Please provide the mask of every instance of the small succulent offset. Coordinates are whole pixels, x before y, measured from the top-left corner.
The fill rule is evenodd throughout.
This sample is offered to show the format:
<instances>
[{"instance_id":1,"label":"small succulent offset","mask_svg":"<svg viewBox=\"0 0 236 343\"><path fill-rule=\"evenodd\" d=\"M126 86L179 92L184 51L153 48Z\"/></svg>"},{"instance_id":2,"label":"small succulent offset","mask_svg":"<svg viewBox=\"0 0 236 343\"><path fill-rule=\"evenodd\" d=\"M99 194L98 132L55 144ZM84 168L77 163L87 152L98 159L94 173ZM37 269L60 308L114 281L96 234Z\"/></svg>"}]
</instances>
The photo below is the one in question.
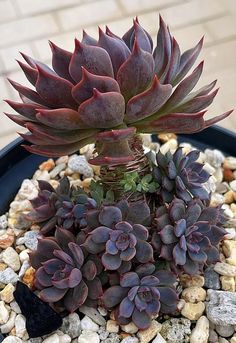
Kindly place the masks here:
<instances>
[{"instance_id":1,"label":"small succulent offset","mask_svg":"<svg viewBox=\"0 0 236 343\"><path fill-rule=\"evenodd\" d=\"M139 275L138 271L135 272L131 271L120 276L120 285L115 285L106 290L102 298L103 302L107 308L112 308L116 307L115 314L116 319L121 325L128 324L131 320L139 329L146 329L150 326L152 318L158 316L160 310L164 313L168 313L173 312L176 308L178 298L173 286L173 285L176 280L175 276L171 272L159 270L155 272L155 267L151 264L151 271L154 273L149 273L150 267L148 265L146 272ZM146 268L144 264L142 267Z\"/></svg>"},{"instance_id":2,"label":"small succulent offset","mask_svg":"<svg viewBox=\"0 0 236 343\"><path fill-rule=\"evenodd\" d=\"M133 20L133 25L121 38L116 35L107 27L105 33L100 27L98 41L91 37L85 31L81 42L75 38L75 48L73 53L65 50L50 42L52 53L52 69L46 65L22 53L25 63L19 62L20 66L35 90L10 80L11 84L19 93L24 103L9 101L6 102L21 115L7 114L12 120L28 129L31 135L20 134L28 141L34 145L24 147L31 152L48 156L61 156L76 152L85 145L90 143L99 142L101 146L98 156L94 158L92 163L104 165L126 163L134 158L129 145L129 140L136 132L141 133L171 132L176 133L191 133L199 131L227 117L232 111L227 112L215 118L204 121L205 109L210 105L217 94L217 90L212 91L217 81L192 92L202 73L203 67L203 61L187 76L202 49L203 39L193 48L181 53L178 43L171 34L168 28L160 16L160 26L157 37L157 45L153 50L153 43L150 36L139 23L137 18Z\"/></svg>"},{"instance_id":3,"label":"small succulent offset","mask_svg":"<svg viewBox=\"0 0 236 343\"><path fill-rule=\"evenodd\" d=\"M165 155L159 151L156 156L157 166L154 167L153 174L159 185L157 192L160 195L163 202L170 202L175 196L187 202L191 201L193 197L203 200L209 200L209 194L203 185L209 179L210 175L204 168L203 170L204 165L198 162L196 162L201 151L194 150L185 155L182 151L182 148L178 148L173 155L169 150Z\"/></svg>"},{"instance_id":4,"label":"small succulent offset","mask_svg":"<svg viewBox=\"0 0 236 343\"><path fill-rule=\"evenodd\" d=\"M201 201L197 199L193 200L186 205L183 200L175 198L170 204L159 207L156 212L156 216L155 220L156 224L152 237L152 242L155 252L162 258L168 261L172 269L179 273L184 272L188 274L195 274L203 270L204 265L215 263L220 260L219 252L217 246L226 233L222 226L226 220L223 211L220 207L205 207Z\"/></svg>"},{"instance_id":5,"label":"small succulent offset","mask_svg":"<svg viewBox=\"0 0 236 343\"><path fill-rule=\"evenodd\" d=\"M40 290L40 296L42 300L52 303L57 304L70 312L74 312L78 307L85 303L87 299L96 300L102 295L102 286L100 280L97 276L99 269L94 261L90 260L86 260L83 252L81 248L75 241L73 234L66 230L57 228L54 237L50 237L39 240L37 250L30 254L30 261L32 266L36 269L35 282L36 287Z\"/></svg>"},{"instance_id":6,"label":"small succulent offset","mask_svg":"<svg viewBox=\"0 0 236 343\"><path fill-rule=\"evenodd\" d=\"M76 229L85 227L87 223L86 222L85 215L87 210L92 209L96 207L96 201L85 194L75 194L79 192L70 187L69 179L65 177L60 180L58 188L54 189L48 182L40 180L38 181L39 187L39 192L38 197L30 201L34 209L26 217L34 223L39 223L41 226L41 232L45 235L51 233L57 224L65 229Z\"/></svg>"},{"instance_id":7,"label":"small succulent offset","mask_svg":"<svg viewBox=\"0 0 236 343\"><path fill-rule=\"evenodd\" d=\"M156 191L158 187L158 184L150 173L145 175L141 178L140 177L138 172L132 172L125 174L123 178L120 182L121 186L123 186L124 191L127 192L137 192L137 191L141 193L152 193Z\"/></svg>"}]
</instances>

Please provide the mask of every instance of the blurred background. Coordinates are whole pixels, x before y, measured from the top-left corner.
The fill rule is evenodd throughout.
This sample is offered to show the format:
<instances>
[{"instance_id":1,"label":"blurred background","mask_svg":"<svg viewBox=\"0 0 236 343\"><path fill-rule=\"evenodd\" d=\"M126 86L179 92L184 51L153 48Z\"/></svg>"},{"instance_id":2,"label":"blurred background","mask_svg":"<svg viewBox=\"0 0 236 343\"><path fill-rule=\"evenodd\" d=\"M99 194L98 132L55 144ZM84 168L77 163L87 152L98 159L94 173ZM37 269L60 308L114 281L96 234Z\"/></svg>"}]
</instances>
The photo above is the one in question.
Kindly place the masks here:
<instances>
[{"instance_id":1,"label":"blurred background","mask_svg":"<svg viewBox=\"0 0 236 343\"><path fill-rule=\"evenodd\" d=\"M209 112L209 116L219 114L229 109L236 107L236 0L0 0L0 120L0 149L17 136L16 131L22 132L24 130L7 119L2 112L14 113L2 100L8 98L15 100L19 99L17 93L9 84L6 79L8 77L23 84L28 84L15 59L21 60L20 51L44 62L50 63L50 49L47 42L48 38L65 49L73 51L73 43L74 37L81 38L81 29L85 28L88 33L97 37L97 26L107 24L117 35L123 35L132 25L132 18L138 14L141 25L152 35L155 42L158 25L158 14L160 13L169 25L172 33L179 43L182 49L188 49L197 43L201 36L205 34L205 44L199 60L205 59L205 69L198 87L217 79L220 90ZM229 119L224 120L221 125L236 132L236 112L234 112Z\"/></svg>"}]
</instances>

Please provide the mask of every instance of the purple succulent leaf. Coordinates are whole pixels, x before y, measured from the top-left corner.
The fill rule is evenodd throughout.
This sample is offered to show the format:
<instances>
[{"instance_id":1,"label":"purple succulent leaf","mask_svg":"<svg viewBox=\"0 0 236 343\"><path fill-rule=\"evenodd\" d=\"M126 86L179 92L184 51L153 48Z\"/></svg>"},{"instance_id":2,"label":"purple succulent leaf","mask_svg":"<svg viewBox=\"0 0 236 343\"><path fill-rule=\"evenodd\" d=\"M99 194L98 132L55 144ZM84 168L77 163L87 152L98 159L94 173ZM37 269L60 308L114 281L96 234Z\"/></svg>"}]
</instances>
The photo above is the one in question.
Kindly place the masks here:
<instances>
[{"instance_id":1,"label":"purple succulent leaf","mask_svg":"<svg viewBox=\"0 0 236 343\"><path fill-rule=\"evenodd\" d=\"M112 255L116 255L118 252L118 250L116 246L115 242L114 242L110 240L108 240L106 244L106 252Z\"/></svg>"},{"instance_id":2,"label":"purple succulent leaf","mask_svg":"<svg viewBox=\"0 0 236 343\"><path fill-rule=\"evenodd\" d=\"M73 109L77 109L77 105L71 94L73 84L67 80L58 76L51 74L43 69L38 65L37 66L38 72L38 76L37 81L35 86L37 91L40 96L46 103L50 104L54 107L68 107Z\"/></svg>"},{"instance_id":3,"label":"purple succulent leaf","mask_svg":"<svg viewBox=\"0 0 236 343\"><path fill-rule=\"evenodd\" d=\"M97 40L92 37L84 30L83 31L83 37L81 42L84 44L92 46L97 46Z\"/></svg>"},{"instance_id":4,"label":"purple succulent leaf","mask_svg":"<svg viewBox=\"0 0 236 343\"><path fill-rule=\"evenodd\" d=\"M110 236L111 241L116 242L116 241L118 238L123 232L122 230L116 230L118 229L111 231Z\"/></svg>"},{"instance_id":5,"label":"purple succulent leaf","mask_svg":"<svg viewBox=\"0 0 236 343\"><path fill-rule=\"evenodd\" d=\"M188 251L189 257L194 261L198 263L203 263L205 264L207 260L207 256L204 251L193 252L189 250Z\"/></svg>"},{"instance_id":6,"label":"purple succulent leaf","mask_svg":"<svg viewBox=\"0 0 236 343\"><path fill-rule=\"evenodd\" d=\"M128 213L127 214L126 220L132 223L137 224L142 224L149 220L150 218L150 209L146 201L137 201L137 202L130 204Z\"/></svg>"},{"instance_id":7,"label":"purple succulent leaf","mask_svg":"<svg viewBox=\"0 0 236 343\"><path fill-rule=\"evenodd\" d=\"M159 301L155 299L154 299L149 303L148 304L146 310L147 314L151 316L157 316L160 310L161 305Z\"/></svg>"},{"instance_id":8,"label":"purple succulent leaf","mask_svg":"<svg viewBox=\"0 0 236 343\"><path fill-rule=\"evenodd\" d=\"M159 283L159 281L157 277L153 275L149 275L151 276L146 276L141 279L141 285L143 286L156 287Z\"/></svg>"},{"instance_id":9,"label":"purple succulent leaf","mask_svg":"<svg viewBox=\"0 0 236 343\"><path fill-rule=\"evenodd\" d=\"M95 243L99 244L104 243L104 244L109 240L111 232L113 231L109 228L105 226L101 226L95 229L91 232L92 239Z\"/></svg>"},{"instance_id":10,"label":"purple succulent leaf","mask_svg":"<svg viewBox=\"0 0 236 343\"><path fill-rule=\"evenodd\" d=\"M29 82L33 85L35 85L37 80L38 74L37 69L33 68L28 65L17 60L17 61L19 65L23 71L25 75Z\"/></svg>"},{"instance_id":11,"label":"purple succulent leaf","mask_svg":"<svg viewBox=\"0 0 236 343\"><path fill-rule=\"evenodd\" d=\"M121 265L121 260L119 256L120 255L113 255L106 253L105 252L102 256L102 262L105 268L105 269L110 270L117 270Z\"/></svg>"},{"instance_id":12,"label":"purple succulent leaf","mask_svg":"<svg viewBox=\"0 0 236 343\"><path fill-rule=\"evenodd\" d=\"M178 300L178 296L174 289L173 289L169 287L159 287L158 290L160 294L160 299L161 303L166 304L164 305L171 306L173 304L177 305Z\"/></svg>"},{"instance_id":13,"label":"purple succulent leaf","mask_svg":"<svg viewBox=\"0 0 236 343\"><path fill-rule=\"evenodd\" d=\"M209 106L213 101L219 90L219 88L211 93L210 93L211 94L196 97L186 102L182 103L179 107L175 108L175 111L178 112L183 112L194 113L202 110Z\"/></svg>"},{"instance_id":14,"label":"purple succulent leaf","mask_svg":"<svg viewBox=\"0 0 236 343\"><path fill-rule=\"evenodd\" d=\"M38 269L41 265L41 260L43 263L46 259L47 260L54 258L53 251L57 249L60 249L59 245L54 241L50 239L46 238L42 239L38 239L38 243L37 250L30 253L30 261L32 266L36 269Z\"/></svg>"},{"instance_id":15,"label":"purple succulent leaf","mask_svg":"<svg viewBox=\"0 0 236 343\"><path fill-rule=\"evenodd\" d=\"M118 269L117 271L120 275L126 273L130 271L132 267L132 265L131 261L126 261L122 260L122 264L121 265Z\"/></svg>"},{"instance_id":16,"label":"purple succulent leaf","mask_svg":"<svg viewBox=\"0 0 236 343\"><path fill-rule=\"evenodd\" d=\"M135 270L135 272L140 276L138 277L142 278L149 275L154 273L155 269L155 265L151 263L145 263L147 264L142 264L138 266Z\"/></svg>"},{"instance_id":17,"label":"purple succulent leaf","mask_svg":"<svg viewBox=\"0 0 236 343\"><path fill-rule=\"evenodd\" d=\"M116 245L119 250L122 251L126 250L129 246L129 235L125 233L121 233L123 234L119 235L116 241Z\"/></svg>"},{"instance_id":18,"label":"purple succulent leaf","mask_svg":"<svg viewBox=\"0 0 236 343\"><path fill-rule=\"evenodd\" d=\"M134 272L130 272L123 274L120 278L120 285L123 287L131 287L138 286L140 284L140 280L138 274Z\"/></svg>"},{"instance_id":19,"label":"purple succulent leaf","mask_svg":"<svg viewBox=\"0 0 236 343\"><path fill-rule=\"evenodd\" d=\"M138 241L136 247L136 259L141 263L146 263L152 261L153 261L153 249L151 245L147 242L143 241Z\"/></svg>"},{"instance_id":20,"label":"purple succulent leaf","mask_svg":"<svg viewBox=\"0 0 236 343\"><path fill-rule=\"evenodd\" d=\"M63 251L68 253L70 255L71 252L68 245L71 242L75 242L75 236L70 232L69 231L62 228L57 228L55 232L55 237L58 243L63 250Z\"/></svg>"},{"instance_id":21,"label":"purple succulent leaf","mask_svg":"<svg viewBox=\"0 0 236 343\"><path fill-rule=\"evenodd\" d=\"M66 293L67 291L67 289L60 289L53 286L51 287L42 289L40 293L40 297L43 301L48 302L52 302L54 303L62 299Z\"/></svg>"},{"instance_id":22,"label":"purple succulent leaf","mask_svg":"<svg viewBox=\"0 0 236 343\"><path fill-rule=\"evenodd\" d=\"M184 216L185 218L185 209L186 207L183 201L179 199L174 199L171 204L170 207L169 211L170 213L170 217L173 221L177 222L175 221L181 220Z\"/></svg>"},{"instance_id":23,"label":"purple succulent leaf","mask_svg":"<svg viewBox=\"0 0 236 343\"><path fill-rule=\"evenodd\" d=\"M92 254L97 254L105 250L105 244L98 244L93 241L92 236L88 236L85 241L81 246L88 252Z\"/></svg>"},{"instance_id":24,"label":"purple succulent leaf","mask_svg":"<svg viewBox=\"0 0 236 343\"><path fill-rule=\"evenodd\" d=\"M35 121L36 119L37 121L36 116L37 111L36 108L40 108L40 105L35 104L31 103L28 104L16 102L9 100L5 100L5 102L9 105L17 112L28 119Z\"/></svg>"},{"instance_id":25,"label":"purple succulent leaf","mask_svg":"<svg viewBox=\"0 0 236 343\"><path fill-rule=\"evenodd\" d=\"M185 232L187 227L186 225L186 221L185 219L181 219L177 221L175 226L174 229L175 235L178 237L182 237L180 236L184 235Z\"/></svg>"},{"instance_id":26,"label":"purple succulent leaf","mask_svg":"<svg viewBox=\"0 0 236 343\"><path fill-rule=\"evenodd\" d=\"M141 312L141 311L145 311L147 307L147 302L146 302L143 300L142 300L140 296L142 296L142 292L141 294L138 290L137 296L136 294L134 301L136 309ZM150 292L147 288L146 291L145 289L146 294Z\"/></svg>"},{"instance_id":27,"label":"purple succulent leaf","mask_svg":"<svg viewBox=\"0 0 236 343\"><path fill-rule=\"evenodd\" d=\"M198 273L199 269L199 264L197 262L190 260L192 259L187 259L185 264L183 265L183 269L186 274L193 275Z\"/></svg>"},{"instance_id":28,"label":"purple succulent leaf","mask_svg":"<svg viewBox=\"0 0 236 343\"><path fill-rule=\"evenodd\" d=\"M55 44L53 42L49 41L49 43L52 53L52 66L56 73L61 77L73 83L74 83L74 81L71 77L69 73L69 67L70 61L72 57L72 53L63 49L59 47Z\"/></svg>"},{"instance_id":29,"label":"purple succulent leaf","mask_svg":"<svg viewBox=\"0 0 236 343\"><path fill-rule=\"evenodd\" d=\"M93 299L94 300L98 299L103 295L103 291L101 282L98 277L96 277L92 280L86 280L86 283L88 287L88 294L89 298Z\"/></svg>"},{"instance_id":30,"label":"purple succulent leaf","mask_svg":"<svg viewBox=\"0 0 236 343\"><path fill-rule=\"evenodd\" d=\"M102 300L104 304L107 308L112 308L119 304L126 296L128 292L128 289L117 285L107 288L103 295Z\"/></svg>"},{"instance_id":31,"label":"purple succulent leaf","mask_svg":"<svg viewBox=\"0 0 236 343\"><path fill-rule=\"evenodd\" d=\"M150 53L152 53L152 45L150 39L150 35L149 37L143 28L142 28L137 19L133 21L133 29L134 29L130 38L130 41L132 48L135 43L135 39L141 49Z\"/></svg>"},{"instance_id":32,"label":"purple succulent leaf","mask_svg":"<svg viewBox=\"0 0 236 343\"><path fill-rule=\"evenodd\" d=\"M160 81L161 82L166 84L167 83L172 84L173 81L178 71L180 60L180 56L181 54L179 46L177 42L173 36L172 41L172 49L171 56L169 61L168 66L165 70L161 76Z\"/></svg>"},{"instance_id":33,"label":"purple succulent leaf","mask_svg":"<svg viewBox=\"0 0 236 343\"><path fill-rule=\"evenodd\" d=\"M198 247L199 245L200 249L205 251L206 250L211 246L211 243L208 237L203 237L203 239L199 242L198 243Z\"/></svg>"},{"instance_id":34,"label":"purple succulent leaf","mask_svg":"<svg viewBox=\"0 0 236 343\"><path fill-rule=\"evenodd\" d=\"M69 265L74 266L74 264L73 260L70 255L65 252L61 250L54 250L53 255L58 259L59 259L65 263Z\"/></svg>"},{"instance_id":35,"label":"purple succulent leaf","mask_svg":"<svg viewBox=\"0 0 236 343\"><path fill-rule=\"evenodd\" d=\"M118 125L122 123L123 121L125 109L125 104L123 96L119 92L114 92L100 93L97 89L93 88L93 96L89 99L83 102L79 107L78 111L79 115L84 122L89 122L93 128L110 128Z\"/></svg>"},{"instance_id":36,"label":"purple succulent leaf","mask_svg":"<svg viewBox=\"0 0 236 343\"><path fill-rule=\"evenodd\" d=\"M73 242L69 242L71 243L68 243L68 246L73 258L73 262L74 261L77 268L81 268L84 262L84 257L83 252L79 245Z\"/></svg>"},{"instance_id":37,"label":"purple succulent leaf","mask_svg":"<svg viewBox=\"0 0 236 343\"><path fill-rule=\"evenodd\" d=\"M131 317L134 309L134 303L131 301L130 301L128 297L127 297L123 299L119 306L119 315L125 318L127 318Z\"/></svg>"},{"instance_id":38,"label":"purple succulent leaf","mask_svg":"<svg viewBox=\"0 0 236 343\"><path fill-rule=\"evenodd\" d=\"M122 221L122 214L119 208L114 206L106 206L100 211L99 216L99 220L101 224L106 226L109 227L113 227L113 225L121 221Z\"/></svg>"},{"instance_id":39,"label":"purple succulent leaf","mask_svg":"<svg viewBox=\"0 0 236 343\"><path fill-rule=\"evenodd\" d=\"M85 67L88 71L94 74L104 76L114 77L112 63L109 55L106 50L100 47L96 46L89 45L82 43L75 39L75 49L70 62L69 68L69 72L71 76L75 82L79 82L82 78L82 71L81 66ZM96 63L93 61L96 60Z\"/></svg>"},{"instance_id":40,"label":"purple succulent leaf","mask_svg":"<svg viewBox=\"0 0 236 343\"><path fill-rule=\"evenodd\" d=\"M173 81L173 85L175 86L176 85L181 81L191 68L196 60L202 48L203 42L203 37L197 44L195 47L188 50L184 52L181 56L180 60L178 73Z\"/></svg>"},{"instance_id":41,"label":"purple succulent leaf","mask_svg":"<svg viewBox=\"0 0 236 343\"><path fill-rule=\"evenodd\" d=\"M173 161L171 160L168 164L168 174L170 178L171 179L175 179L177 175L177 170L175 165Z\"/></svg>"},{"instance_id":42,"label":"purple succulent leaf","mask_svg":"<svg viewBox=\"0 0 236 343\"><path fill-rule=\"evenodd\" d=\"M117 81L112 78L107 76L103 76L95 75L89 72L83 67L82 68L82 78L80 82L73 87L72 91L72 95L78 104L80 104L93 96L93 89L96 88L99 92L103 93L108 92L120 92L120 89L118 84Z\"/></svg>"},{"instance_id":43,"label":"purple succulent leaf","mask_svg":"<svg viewBox=\"0 0 236 343\"><path fill-rule=\"evenodd\" d=\"M144 311L141 312L136 309L134 309L134 311L132 315L132 320L133 322L139 329L144 330L150 327L151 321L151 317Z\"/></svg>"},{"instance_id":44,"label":"purple succulent leaf","mask_svg":"<svg viewBox=\"0 0 236 343\"><path fill-rule=\"evenodd\" d=\"M8 79L8 80L13 87L22 95L26 97L26 98L30 100L30 102L34 102L34 103L47 106L48 104L42 99L38 93L31 89L16 82L12 80Z\"/></svg>"},{"instance_id":45,"label":"purple succulent leaf","mask_svg":"<svg viewBox=\"0 0 236 343\"><path fill-rule=\"evenodd\" d=\"M225 229L223 228L215 225L211 225L211 229L210 230L207 234L207 236L209 239L212 245L218 245L219 243L223 238L226 233Z\"/></svg>"},{"instance_id":46,"label":"purple succulent leaf","mask_svg":"<svg viewBox=\"0 0 236 343\"><path fill-rule=\"evenodd\" d=\"M177 244L176 244L173 250L173 257L176 265L185 265L186 261L186 254L185 250L184 250L181 248L179 243Z\"/></svg>"},{"instance_id":47,"label":"purple succulent leaf","mask_svg":"<svg viewBox=\"0 0 236 343\"><path fill-rule=\"evenodd\" d=\"M85 279L90 281L94 279L96 276L98 272L96 265L93 260L89 260L83 265L82 270L83 277L85 278Z\"/></svg>"},{"instance_id":48,"label":"purple succulent leaf","mask_svg":"<svg viewBox=\"0 0 236 343\"><path fill-rule=\"evenodd\" d=\"M199 204L196 203L190 206L186 209L186 222L188 227L193 225L198 221L201 214L202 209L201 208Z\"/></svg>"},{"instance_id":49,"label":"purple succulent leaf","mask_svg":"<svg viewBox=\"0 0 236 343\"><path fill-rule=\"evenodd\" d=\"M167 285L172 286L176 281L176 275L172 272L165 270L157 270L154 275L159 279L159 284L160 286Z\"/></svg>"},{"instance_id":50,"label":"purple succulent leaf","mask_svg":"<svg viewBox=\"0 0 236 343\"><path fill-rule=\"evenodd\" d=\"M51 75L56 75L56 73L47 65L27 55L21 52L21 54L25 61L33 68L37 69L37 65L41 67L42 69L48 73L53 74Z\"/></svg>"},{"instance_id":51,"label":"purple succulent leaf","mask_svg":"<svg viewBox=\"0 0 236 343\"><path fill-rule=\"evenodd\" d=\"M44 287L48 287L52 286L52 284L51 277L45 272L44 267L40 267L36 272L35 277L37 280L43 287L44 289Z\"/></svg>"},{"instance_id":52,"label":"purple succulent leaf","mask_svg":"<svg viewBox=\"0 0 236 343\"><path fill-rule=\"evenodd\" d=\"M132 225L125 221L120 221L122 222L118 222L115 226L115 229L125 233L130 233L133 229Z\"/></svg>"},{"instance_id":53,"label":"purple succulent leaf","mask_svg":"<svg viewBox=\"0 0 236 343\"><path fill-rule=\"evenodd\" d=\"M178 237L177 239L174 228L172 225L167 225L160 231L159 235L160 234L161 239L164 244L170 244L174 243L178 241Z\"/></svg>"},{"instance_id":54,"label":"purple succulent leaf","mask_svg":"<svg viewBox=\"0 0 236 343\"><path fill-rule=\"evenodd\" d=\"M166 225L171 225L171 222L168 214L166 213L156 218L156 221L157 229L160 230Z\"/></svg>"},{"instance_id":55,"label":"purple succulent leaf","mask_svg":"<svg viewBox=\"0 0 236 343\"><path fill-rule=\"evenodd\" d=\"M140 286L135 286L133 287L129 290L128 295L127 295L130 301L134 301L135 297L136 296Z\"/></svg>"},{"instance_id":56,"label":"purple succulent leaf","mask_svg":"<svg viewBox=\"0 0 236 343\"><path fill-rule=\"evenodd\" d=\"M88 288L84 281L82 280L79 285L74 288L69 290L64 299L63 303L65 307L70 313L75 312L78 308L80 306L84 303L87 298L88 294Z\"/></svg>"},{"instance_id":57,"label":"purple succulent leaf","mask_svg":"<svg viewBox=\"0 0 236 343\"><path fill-rule=\"evenodd\" d=\"M52 278L52 282L53 286L59 289L68 289L69 287L69 277L66 277L62 279L59 278L61 273L61 271L57 271L59 272L56 272Z\"/></svg>"},{"instance_id":58,"label":"purple succulent leaf","mask_svg":"<svg viewBox=\"0 0 236 343\"><path fill-rule=\"evenodd\" d=\"M185 251L186 253L187 249L187 244L185 236L184 235L180 237L180 241L179 242L181 249Z\"/></svg>"},{"instance_id":59,"label":"purple succulent leaf","mask_svg":"<svg viewBox=\"0 0 236 343\"><path fill-rule=\"evenodd\" d=\"M215 263L220 261L220 257L219 250L215 247L212 246L210 247L205 251L207 255L207 263L208 265L212 264L216 264Z\"/></svg>"},{"instance_id":60,"label":"purple succulent leaf","mask_svg":"<svg viewBox=\"0 0 236 343\"><path fill-rule=\"evenodd\" d=\"M129 261L131 260L135 257L136 253L136 249L134 248L127 248L127 249L123 251L120 253L120 257L122 261Z\"/></svg>"},{"instance_id":61,"label":"purple succulent leaf","mask_svg":"<svg viewBox=\"0 0 236 343\"><path fill-rule=\"evenodd\" d=\"M54 274L57 270L61 270L63 269L65 265L65 261L63 261L57 258L54 258L42 263L43 265L44 271L48 274Z\"/></svg>"},{"instance_id":62,"label":"purple succulent leaf","mask_svg":"<svg viewBox=\"0 0 236 343\"><path fill-rule=\"evenodd\" d=\"M151 54L142 50L138 44L136 40L134 44L133 50L130 56L122 65L119 70L117 74L117 80L120 86L121 92L124 96L127 102L131 97L137 94L144 91L150 84L153 79L154 75L154 62L153 58Z\"/></svg>"},{"instance_id":63,"label":"purple succulent leaf","mask_svg":"<svg viewBox=\"0 0 236 343\"><path fill-rule=\"evenodd\" d=\"M197 187L195 188L191 188L191 192L194 197L204 200L208 200L210 196L207 190L201 187ZM199 185L198 183L197 185Z\"/></svg>"},{"instance_id":64,"label":"purple succulent leaf","mask_svg":"<svg viewBox=\"0 0 236 343\"><path fill-rule=\"evenodd\" d=\"M103 49L107 51L111 59L115 77L120 67L127 59L130 55L131 53L129 49L125 43L119 38L113 35L112 36L104 33L99 27L99 37L98 46L102 47Z\"/></svg>"},{"instance_id":65,"label":"purple succulent leaf","mask_svg":"<svg viewBox=\"0 0 236 343\"><path fill-rule=\"evenodd\" d=\"M151 87L141 93L136 95L129 100L126 109L126 122L131 123L145 118L151 115L159 110L165 103L168 99L171 94L172 90L171 85L161 85L157 77L155 76L152 83Z\"/></svg>"}]
</instances>

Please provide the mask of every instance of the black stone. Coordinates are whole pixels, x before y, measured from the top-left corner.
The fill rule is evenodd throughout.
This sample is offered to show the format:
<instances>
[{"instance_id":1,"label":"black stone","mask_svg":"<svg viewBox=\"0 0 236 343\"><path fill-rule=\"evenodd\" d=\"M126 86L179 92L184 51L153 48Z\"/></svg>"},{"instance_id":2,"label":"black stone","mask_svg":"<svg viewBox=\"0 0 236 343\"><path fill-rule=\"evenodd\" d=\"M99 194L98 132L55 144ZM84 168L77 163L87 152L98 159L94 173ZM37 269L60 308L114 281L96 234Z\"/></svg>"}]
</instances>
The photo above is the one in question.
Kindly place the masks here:
<instances>
[{"instance_id":1,"label":"black stone","mask_svg":"<svg viewBox=\"0 0 236 343\"><path fill-rule=\"evenodd\" d=\"M15 299L19 306L23 315L25 316L26 320L26 327L28 334L30 338L34 338L49 334L58 329L62 324L62 320L61 316L54 311L48 304L44 302L38 297L23 283L18 281L14 295Z\"/></svg>"},{"instance_id":2,"label":"black stone","mask_svg":"<svg viewBox=\"0 0 236 343\"><path fill-rule=\"evenodd\" d=\"M205 281L204 286L209 289L212 289L217 290L221 288L220 282L220 278L218 273L214 271L214 266L210 266L204 271L204 275Z\"/></svg>"},{"instance_id":3,"label":"black stone","mask_svg":"<svg viewBox=\"0 0 236 343\"><path fill-rule=\"evenodd\" d=\"M0 332L0 343L5 339L5 338Z\"/></svg>"}]
</instances>

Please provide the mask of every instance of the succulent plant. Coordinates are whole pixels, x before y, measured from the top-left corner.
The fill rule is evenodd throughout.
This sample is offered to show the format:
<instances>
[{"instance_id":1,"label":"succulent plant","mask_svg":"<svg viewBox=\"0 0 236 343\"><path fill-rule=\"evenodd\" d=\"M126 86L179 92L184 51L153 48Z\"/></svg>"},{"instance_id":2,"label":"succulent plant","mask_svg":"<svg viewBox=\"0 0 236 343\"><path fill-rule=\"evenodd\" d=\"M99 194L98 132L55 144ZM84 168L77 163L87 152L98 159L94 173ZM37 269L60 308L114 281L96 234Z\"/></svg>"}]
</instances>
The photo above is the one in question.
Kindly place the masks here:
<instances>
[{"instance_id":1,"label":"succulent plant","mask_svg":"<svg viewBox=\"0 0 236 343\"><path fill-rule=\"evenodd\" d=\"M184 272L188 274L195 274L202 270L204 265L215 263L220 260L219 253L217 246L226 233L222 226L226 220L224 216L223 211L220 207L207 207L199 200L194 199L186 205L183 200L175 198L170 204L159 207L156 212L155 223L156 223L152 237L152 244L156 253L162 258L168 261L172 269L179 273Z\"/></svg>"},{"instance_id":2,"label":"succulent plant","mask_svg":"<svg viewBox=\"0 0 236 343\"><path fill-rule=\"evenodd\" d=\"M124 221L121 209L117 206L104 206L99 212L98 218L99 222L98 226L88 233L88 236L82 246L85 248L88 253L95 254L102 254L101 259L102 263L106 270L118 270L122 272L131 268L131 261L134 260L140 263L144 263L153 261L153 250L151 245L147 241L149 237L149 232L147 228L137 222L138 218L133 217L132 210L134 213L134 208L129 209L127 202L123 201L123 206L126 205L128 212ZM137 207L146 217L149 212L142 201L140 204L135 204L137 211ZM143 221L146 218L142 218Z\"/></svg>"},{"instance_id":3,"label":"succulent plant","mask_svg":"<svg viewBox=\"0 0 236 343\"><path fill-rule=\"evenodd\" d=\"M78 229L86 226L86 221L85 217L86 211L96 207L96 201L85 194L78 194L70 187L69 178L65 177L60 180L58 188L54 189L48 182L40 180L38 181L39 187L39 193L37 197L31 201L33 209L27 216L28 219L35 223L41 223L41 233L46 234L50 233L58 225L66 229Z\"/></svg>"},{"instance_id":4,"label":"succulent plant","mask_svg":"<svg viewBox=\"0 0 236 343\"><path fill-rule=\"evenodd\" d=\"M74 235L66 229L57 228L54 237L50 237L39 239L37 250L33 251L30 255L30 261L32 266L36 269L35 280L35 287L40 290L40 297L43 301L60 305L70 312L74 312L77 308L83 304L89 299L96 300L103 294L101 282L97 276L99 271L95 262L90 259L86 259L80 246L76 244Z\"/></svg>"},{"instance_id":5,"label":"succulent plant","mask_svg":"<svg viewBox=\"0 0 236 343\"><path fill-rule=\"evenodd\" d=\"M154 177L159 185L157 192L165 203L172 201L175 196L187 202L191 201L193 197L203 200L209 200L209 194L202 184L209 180L210 175L204 168L203 170L204 165L198 162L196 162L201 151L194 150L185 155L180 146L173 155L169 150L165 155L159 151L156 156L157 166L154 167L153 172Z\"/></svg>"},{"instance_id":6,"label":"succulent plant","mask_svg":"<svg viewBox=\"0 0 236 343\"><path fill-rule=\"evenodd\" d=\"M112 308L116 307L115 314L116 320L122 325L126 324L132 321L139 329L146 329L150 326L152 318L158 316L160 310L164 313L169 313L175 311L178 298L173 286L176 279L172 273L167 271L157 271L150 275L147 271L144 275L140 275L136 272L131 271L120 276L120 285L114 285L106 290L102 298L104 305L108 308Z\"/></svg>"},{"instance_id":7,"label":"succulent plant","mask_svg":"<svg viewBox=\"0 0 236 343\"><path fill-rule=\"evenodd\" d=\"M42 63L22 53L25 63L19 62L20 66L35 90L24 86L10 80L11 85L19 92L23 103L7 101L12 108L17 111L20 115L7 114L10 118L30 131L30 135L21 135L33 145L25 147L29 151L47 156L59 156L74 153L86 144L98 141L102 145L98 156L93 160L93 164L121 164L130 161L133 157L128 142L135 132L142 133L170 132L181 133L190 133L199 131L228 116L231 110L211 120L204 121L205 108L209 106L215 97L217 90L212 91L217 81L192 92L201 75L203 67L203 61L192 71L190 75L186 76L195 62L202 48L203 39L193 48L181 53L179 46L161 17L160 26L157 37L157 45L153 52L153 43L151 37L141 26L136 17L130 30L121 38L112 33L107 26L105 33L99 27L99 37L97 41L84 32L82 41L75 40L75 48L73 53L67 51L50 42L53 69Z\"/></svg>"}]
</instances>

